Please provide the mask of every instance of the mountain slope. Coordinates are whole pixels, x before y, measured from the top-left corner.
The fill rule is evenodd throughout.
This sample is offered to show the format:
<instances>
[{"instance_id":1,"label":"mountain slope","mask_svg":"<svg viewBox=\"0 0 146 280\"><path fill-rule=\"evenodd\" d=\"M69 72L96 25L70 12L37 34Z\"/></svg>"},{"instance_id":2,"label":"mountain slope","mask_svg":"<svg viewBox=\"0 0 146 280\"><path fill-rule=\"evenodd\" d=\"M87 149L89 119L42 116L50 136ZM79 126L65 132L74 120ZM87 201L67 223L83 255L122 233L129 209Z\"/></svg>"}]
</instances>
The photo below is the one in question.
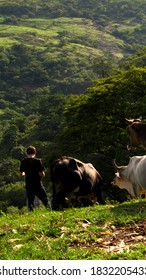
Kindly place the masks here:
<instances>
[{"instance_id":1,"label":"mountain slope","mask_svg":"<svg viewBox=\"0 0 146 280\"><path fill-rule=\"evenodd\" d=\"M103 1L99 0L82 1L74 0L70 1L62 0L57 0L52 2L36 0L32 1L22 1L19 3L14 0L9 1L3 0L0 3L0 45L2 52L8 48L11 49L13 45L20 44L24 44L28 47L32 48L44 54L40 59L47 59L46 67L50 78L48 83L52 83L51 89L55 92L59 90L66 93L79 93L84 91L87 87L91 85L91 81L100 77L109 75L110 72L114 65L126 55L134 52L146 44L145 31L145 24L146 16L145 1L138 0L132 1L113 1L107 0ZM105 71L101 71L101 66ZM108 59L108 63L104 62Z\"/></svg>"}]
</instances>

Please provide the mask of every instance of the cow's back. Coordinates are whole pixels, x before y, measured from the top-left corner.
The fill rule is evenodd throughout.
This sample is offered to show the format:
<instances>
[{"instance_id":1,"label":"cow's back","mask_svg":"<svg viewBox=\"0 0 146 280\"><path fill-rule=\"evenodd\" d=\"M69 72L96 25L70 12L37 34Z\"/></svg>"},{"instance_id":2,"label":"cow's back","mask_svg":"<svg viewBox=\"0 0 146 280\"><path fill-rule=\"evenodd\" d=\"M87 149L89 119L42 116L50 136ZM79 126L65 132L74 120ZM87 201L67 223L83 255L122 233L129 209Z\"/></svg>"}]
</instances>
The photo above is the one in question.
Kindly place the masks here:
<instances>
[{"instance_id":1,"label":"cow's back","mask_svg":"<svg viewBox=\"0 0 146 280\"><path fill-rule=\"evenodd\" d=\"M129 175L128 175L130 179L135 187L136 188L137 186L137 191L139 187L146 190L146 156L136 156L131 158L128 166L129 170Z\"/></svg>"},{"instance_id":2,"label":"cow's back","mask_svg":"<svg viewBox=\"0 0 146 280\"><path fill-rule=\"evenodd\" d=\"M96 187L96 185L100 182L102 182L102 178L98 171L97 171L91 163L87 163L87 165L86 163L84 167L85 171L86 177L90 179L89 180L92 182L92 186L95 187Z\"/></svg>"}]
</instances>

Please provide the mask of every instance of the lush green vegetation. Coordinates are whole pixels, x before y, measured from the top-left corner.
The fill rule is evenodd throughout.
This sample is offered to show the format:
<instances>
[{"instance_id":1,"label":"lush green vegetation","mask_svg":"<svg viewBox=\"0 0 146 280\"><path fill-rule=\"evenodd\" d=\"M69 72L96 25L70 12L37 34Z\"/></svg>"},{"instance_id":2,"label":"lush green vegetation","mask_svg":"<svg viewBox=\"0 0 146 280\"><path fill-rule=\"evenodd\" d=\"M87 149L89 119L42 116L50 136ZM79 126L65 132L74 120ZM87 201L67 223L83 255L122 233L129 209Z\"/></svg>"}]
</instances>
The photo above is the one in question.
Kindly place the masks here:
<instances>
[{"instance_id":1,"label":"lush green vegetation","mask_svg":"<svg viewBox=\"0 0 146 280\"><path fill-rule=\"evenodd\" d=\"M111 185L114 175L112 164L114 157L119 164L127 164L129 157L134 154L145 154L141 148L131 152L126 151L127 138L125 117L138 117L142 115L146 120L146 39L145 35L146 3L141 0L87 0L56 0L52 1L36 0L0 0L0 7L0 209L1 213L0 222L0 231L1 259L142 259L146 259L145 232L146 207L145 200L124 201L129 199L126 191L121 191ZM25 148L31 144L37 147L37 156L41 157L46 169L44 184L50 196L52 191L49 172L50 164L56 157L66 154L92 163L100 172L104 181L104 187L103 194L107 203L104 207L99 205L78 209L74 208L59 212L47 212L43 207L31 213L26 213L24 179L19 178L19 167L21 159L25 156Z\"/></svg>"},{"instance_id":2,"label":"lush green vegetation","mask_svg":"<svg viewBox=\"0 0 146 280\"><path fill-rule=\"evenodd\" d=\"M39 259L62 260L72 260L109 259L137 259L141 260L146 258L145 231L145 222L140 224L138 222L146 219L146 203L143 199L134 201L116 205L98 206L76 209L71 209L61 212L48 212L43 209L37 210L33 213L17 213L15 208L9 208L9 214L5 214L1 213L0 226L0 245L1 247L0 258L6 260L35 260Z\"/></svg>"},{"instance_id":3,"label":"lush green vegetation","mask_svg":"<svg viewBox=\"0 0 146 280\"><path fill-rule=\"evenodd\" d=\"M104 193L106 200L115 200L122 201L127 199L127 193L122 194L110 185L114 175L111 162L114 157L121 163L127 163L130 154L126 149L127 139L125 117L137 117L142 114L145 118L145 103L145 82L146 71L145 46L145 2L140 0L130 1L100 1L57 0L52 2L48 1L30 0L25 1L3 0L0 4L0 143L0 209L7 211L8 207L13 205L21 208L25 203L24 181L19 179L19 167L20 161L25 155L25 148L31 144L36 145L38 156L42 158L46 168L46 175L44 184L51 197L51 186L49 168L51 161L55 158L64 154L77 157L82 160L92 162L102 175L105 183ZM143 154L143 151L139 149L134 153Z\"/></svg>"}]
</instances>

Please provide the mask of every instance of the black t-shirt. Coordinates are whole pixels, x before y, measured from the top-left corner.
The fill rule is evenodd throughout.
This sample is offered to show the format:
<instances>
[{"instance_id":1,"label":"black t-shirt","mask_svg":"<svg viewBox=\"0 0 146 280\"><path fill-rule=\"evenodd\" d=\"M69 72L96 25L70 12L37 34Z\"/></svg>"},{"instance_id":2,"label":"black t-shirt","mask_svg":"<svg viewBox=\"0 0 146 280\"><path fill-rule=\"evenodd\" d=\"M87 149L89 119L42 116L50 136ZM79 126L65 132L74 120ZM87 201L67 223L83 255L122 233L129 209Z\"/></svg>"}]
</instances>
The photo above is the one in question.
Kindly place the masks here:
<instances>
[{"instance_id":1,"label":"black t-shirt","mask_svg":"<svg viewBox=\"0 0 146 280\"><path fill-rule=\"evenodd\" d=\"M44 170L44 166L42 164L41 160L37 158L24 158L26 159L22 160L20 167L20 172L25 172L26 178L26 187L31 187L42 184L41 183L41 178L39 174L39 172L45 171Z\"/></svg>"}]
</instances>

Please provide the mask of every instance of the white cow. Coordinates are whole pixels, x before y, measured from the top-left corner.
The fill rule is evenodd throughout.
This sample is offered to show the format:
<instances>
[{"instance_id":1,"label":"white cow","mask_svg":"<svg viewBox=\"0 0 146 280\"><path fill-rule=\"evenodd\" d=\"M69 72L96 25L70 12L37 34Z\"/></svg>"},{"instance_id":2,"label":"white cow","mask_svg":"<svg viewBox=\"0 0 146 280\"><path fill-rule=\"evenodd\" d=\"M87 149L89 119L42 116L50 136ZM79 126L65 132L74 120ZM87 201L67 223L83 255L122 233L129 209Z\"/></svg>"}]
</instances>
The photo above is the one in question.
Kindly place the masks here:
<instances>
[{"instance_id":1,"label":"white cow","mask_svg":"<svg viewBox=\"0 0 146 280\"><path fill-rule=\"evenodd\" d=\"M127 189L127 190L132 197L137 197L141 195L146 193L146 155L142 156L135 156L131 157L127 166L117 166L115 162L114 163L114 167L116 170L114 181L113 180L112 184L117 186L122 189Z\"/></svg>"}]
</instances>

